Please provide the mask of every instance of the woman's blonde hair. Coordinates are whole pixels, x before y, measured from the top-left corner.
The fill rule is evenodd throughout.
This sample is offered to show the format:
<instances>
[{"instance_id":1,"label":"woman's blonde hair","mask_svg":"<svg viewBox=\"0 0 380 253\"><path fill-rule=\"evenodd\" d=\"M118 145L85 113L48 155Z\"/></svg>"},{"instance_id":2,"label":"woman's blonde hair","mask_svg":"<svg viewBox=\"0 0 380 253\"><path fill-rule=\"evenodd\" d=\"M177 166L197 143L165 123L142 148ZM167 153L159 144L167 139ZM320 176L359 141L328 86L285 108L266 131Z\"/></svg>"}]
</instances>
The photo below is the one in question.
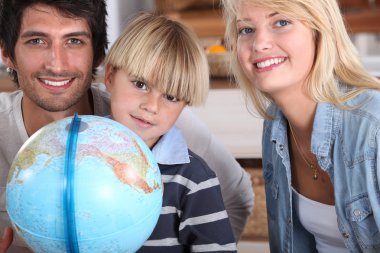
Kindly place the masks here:
<instances>
[{"instance_id":1,"label":"woman's blonde hair","mask_svg":"<svg viewBox=\"0 0 380 253\"><path fill-rule=\"evenodd\" d=\"M222 0L223 10L226 26L225 40L227 45L232 52L231 61L231 69L239 86L244 90L260 114L266 118L271 117L267 113L267 106L274 102L269 95L260 91L254 87L245 75L238 61L237 54L237 46L238 32L236 26L237 13L242 4L248 4L257 7L269 9L284 15L291 19L298 20L302 22L313 30L316 44L315 60L311 71L308 77L305 88L310 97L317 102L327 102L332 103L340 107L345 108L343 103L356 96L365 89L380 89L380 81L368 73L361 64L358 52L352 43L346 30L344 22L338 5L336 0L226 0ZM339 86L337 80L354 88L344 93L339 90Z\"/></svg>"},{"instance_id":2,"label":"woman's blonde hair","mask_svg":"<svg viewBox=\"0 0 380 253\"><path fill-rule=\"evenodd\" d=\"M171 95L186 102L188 105L198 105L204 103L207 96L209 85L209 75L207 58L195 34L186 27L178 22L169 19L161 15L145 12L140 14L129 23L121 35L112 46L105 60L105 64L117 69L124 69L129 75L146 82L158 88L162 93Z\"/></svg>"}]
</instances>

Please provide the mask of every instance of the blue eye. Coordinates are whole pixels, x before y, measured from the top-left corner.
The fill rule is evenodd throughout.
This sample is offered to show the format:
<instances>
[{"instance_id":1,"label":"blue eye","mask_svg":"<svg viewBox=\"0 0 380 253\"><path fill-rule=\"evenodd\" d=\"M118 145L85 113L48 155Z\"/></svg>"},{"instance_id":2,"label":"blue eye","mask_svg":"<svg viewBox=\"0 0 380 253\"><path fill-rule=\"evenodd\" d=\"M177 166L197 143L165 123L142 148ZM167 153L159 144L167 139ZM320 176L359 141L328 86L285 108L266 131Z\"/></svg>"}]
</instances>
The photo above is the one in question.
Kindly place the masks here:
<instances>
[{"instance_id":1,"label":"blue eye","mask_svg":"<svg viewBox=\"0 0 380 253\"><path fill-rule=\"evenodd\" d=\"M254 29L252 28L247 27L239 29L238 33L240 34L244 34L243 35L249 34L254 32Z\"/></svg>"},{"instance_id":2,"label":"blue eye","mask_svg":"<svg viewBox=\"0 0 380 253\"><path fill-rule=\"evenodd\" d=\"M275 26L282 27L287 26L289 23L289 21L287 20L280 20L275 23L277 25Z\"/></svg>"}]
</instances>

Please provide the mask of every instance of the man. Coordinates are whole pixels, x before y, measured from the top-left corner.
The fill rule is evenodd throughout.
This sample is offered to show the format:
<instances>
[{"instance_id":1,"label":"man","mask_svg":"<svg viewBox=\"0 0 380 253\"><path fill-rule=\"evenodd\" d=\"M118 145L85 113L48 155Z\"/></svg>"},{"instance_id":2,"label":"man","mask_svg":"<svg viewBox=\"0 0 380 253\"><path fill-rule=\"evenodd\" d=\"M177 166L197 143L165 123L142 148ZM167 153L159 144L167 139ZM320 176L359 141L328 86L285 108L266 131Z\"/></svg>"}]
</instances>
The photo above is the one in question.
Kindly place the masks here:
<instances>
[{"instance_id":1,"label":"man","mask_svg":"<svg viewBox=\"0 0 380 253\"><path fill-rule=\"evenodd\" d=\"M49 123L72 115L76 112L83 114L109 115L109 96L103 89L103 85L91 85L97 67L101 64L107 48L106 21L106 8L104 0L66 0L62 1L48 0L1 0L0 38L2 59L20 89L12 93L0 93L0 171L0 231L11 224L5 208L5 190L7 174L14 157L24 142L39 129ZM184 111L177 123L188 140L189 147L196 153L203 157L219 178L224 202L235 234L235 238L239 238L253 205L253 194L249 177L229 153L197 118L188 111ZM0 244L0 253L5 252L12 239L12 231L6 229ZM29 252L16 235L15 240L7 252Z\"/></svg>"}]
</instances>

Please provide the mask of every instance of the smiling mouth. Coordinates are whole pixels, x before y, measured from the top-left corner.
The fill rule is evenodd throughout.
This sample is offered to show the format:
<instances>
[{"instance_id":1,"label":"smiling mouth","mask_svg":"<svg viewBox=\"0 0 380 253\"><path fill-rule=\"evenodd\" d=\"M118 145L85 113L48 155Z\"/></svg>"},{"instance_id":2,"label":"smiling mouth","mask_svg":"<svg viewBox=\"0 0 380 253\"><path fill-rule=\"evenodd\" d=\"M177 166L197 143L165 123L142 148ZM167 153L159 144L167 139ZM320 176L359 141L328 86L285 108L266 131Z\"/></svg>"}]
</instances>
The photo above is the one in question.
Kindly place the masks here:
<instances>
[{"instance_id":1,"label":"smiling mouth","mask_svg":"<svg viewBox=\"0 0 380 253\"><path fill-rule=\"evenodd\" d=\"M279 58L274 58L263 61L262 61L255 63L255 66L259 69L265 68L275 65L277 65L285 61L285 58L283 57Z\"/></svg>"},{"instance_id":2,"label":"smiling mouth","mask_svg":"<svg viewBox=\"0 0 380 253\"><path fill-rule=\"evenodd\" d=\"M152 123L141 118L140 118L133 116L131 117L133 118L145 126L149 125L150 126L154 125Z\"/></svg>"},{"instance_id":3,"label":"smiling mouth","mask_svg":"<svg viewBox=\"0 0 380 253\"><path fill-rule=\"evenodd\" d=\"M46 85L57 87L60 87L68 84L72 79L63 80L59 81L55 81L42 79L38 79Z\"/></svg>"}]
</instances>

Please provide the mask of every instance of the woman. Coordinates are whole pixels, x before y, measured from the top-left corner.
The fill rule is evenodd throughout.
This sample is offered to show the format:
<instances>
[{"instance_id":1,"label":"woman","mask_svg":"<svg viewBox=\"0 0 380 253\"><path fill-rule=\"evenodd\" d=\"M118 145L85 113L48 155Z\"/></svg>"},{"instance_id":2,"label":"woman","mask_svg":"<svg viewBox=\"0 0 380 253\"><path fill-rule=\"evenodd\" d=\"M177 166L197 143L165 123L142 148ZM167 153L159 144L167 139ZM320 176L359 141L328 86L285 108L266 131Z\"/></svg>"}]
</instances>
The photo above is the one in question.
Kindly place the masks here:
<instances>
[{"instance_id":1,"label":"woman","mask_svg":"<svg viewBox=\"0 0 380 253\"><path fill-rule=\"evenodd\" d=\"M336 0L222 0L226 22L226 42L232 53L232 70L237 81L265 120L263 136L263 170L265 181L270 247L273 252L380 252L380 189L379 185L380 139L380 82L365 71L360 62L358 54L349 38Z\"/></svg>"}]
</instances>

